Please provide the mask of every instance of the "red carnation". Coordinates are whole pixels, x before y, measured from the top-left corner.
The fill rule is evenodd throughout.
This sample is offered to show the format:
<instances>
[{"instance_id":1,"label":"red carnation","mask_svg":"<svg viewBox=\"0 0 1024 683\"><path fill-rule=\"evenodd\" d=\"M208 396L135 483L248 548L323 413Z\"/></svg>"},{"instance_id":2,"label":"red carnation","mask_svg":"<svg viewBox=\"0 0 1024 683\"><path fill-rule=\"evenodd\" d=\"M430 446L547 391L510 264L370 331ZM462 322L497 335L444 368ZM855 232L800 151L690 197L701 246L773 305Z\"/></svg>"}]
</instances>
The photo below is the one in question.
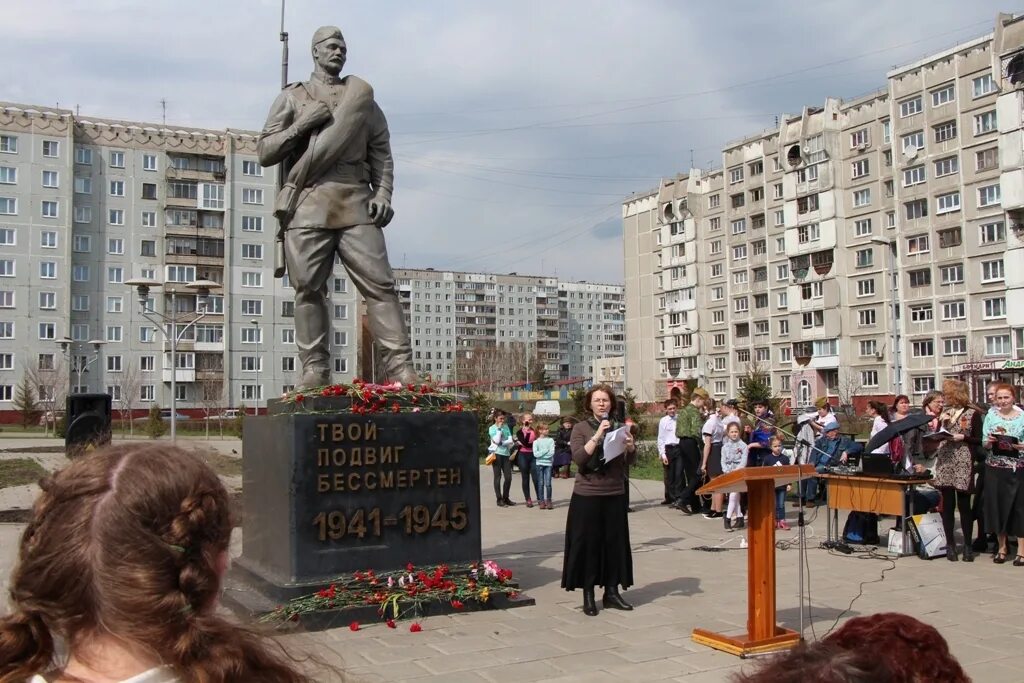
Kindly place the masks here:
<instances>
[{"instance_id":1,"label":"red carnation","mask_svg":"<svg viewBox=\"0 0 1024 683\"><path fill-rule=\"evenodd\" d=\"M301 403L304 399L304 395L300 393L296 395L294 400Z\"/></svg>"},{"instance_id":2,"label":"red carnation","mask_svg":"<svg viewBox=\"0 0 1024 683\"><path fill-rule=\"evenodd\" d=\"M410 632L416 633L422 631L422 626L417 622L415 622L410 625Z\"/></svg>"},{"instance_id":3,"label":"red carnation","mask_svg":"<svg viewBox=\"0 0 1024 683\"><path fill-rule=\"evenodd\" d=\"M451 605L455 610L463 609L464 605L465 604L458 600L453 600L451 601Z\"/></svg>"},{"instance_id":4,"label":"red carnation","mask_svg":"<svg viewBox=\"0 0 1024 683\"><path fill-rule=\"evenodd\" d=\"M387 618L386 624L388 628L395 629L396 625L394 619L389 618L388 620Z\"/></svg>"},{"instance_id":5,"label":"red carnation","mask_svg":"<svg viewBox=\"0 0 1024 683\"><path fill-rule=\"evenodd\" d=\"M411 573L414 569L414 565L410 562L406 564L406 571Z\"/></svg>"},{"instance_id":6,"label":"red carnation","mask_svg":"<svg viewBox=\"0 0 1024 683\"><path fill-rule=\"evenodd\" d=\"M395 402L391 404L391 412L396 413L400 412L400 407L399 403Z\"/></svg>"},{"instance_id":7,"label":"red carnation","mask_svg":"<svg viewBox=\"0 0 1024 683\"><path fill-rule=\"evenodd\" d=\"M358 621L354 621L349 624L349 629L352 631L356 631L360 630L360 625Z\"/></svg>"}]
</instances>

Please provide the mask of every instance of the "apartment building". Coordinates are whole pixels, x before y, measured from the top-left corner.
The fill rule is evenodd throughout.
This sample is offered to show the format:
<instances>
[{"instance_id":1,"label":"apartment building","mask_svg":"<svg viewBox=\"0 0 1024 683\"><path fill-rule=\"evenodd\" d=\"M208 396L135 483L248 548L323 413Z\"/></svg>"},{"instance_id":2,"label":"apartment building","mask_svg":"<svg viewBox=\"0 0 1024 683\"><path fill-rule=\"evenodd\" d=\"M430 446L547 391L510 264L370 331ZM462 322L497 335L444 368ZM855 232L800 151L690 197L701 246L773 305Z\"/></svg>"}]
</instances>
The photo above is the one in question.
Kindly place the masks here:
<instances>
[{"instance_id":1,"label":"apartment building","mask_svg":"<svg viewBox=\"0 0 1024 683\"><path fill-rule=\"evenodd\" d=\"M623 289L620 285L560 281L556 278L528 275L449 271L429 269L396 269L395 278L412 340L415 369L443 383L464 382L474 372L471 360L475 350L502 348L512 350L521 359L509 377L495 378L508 383L527 381L527 358L538 358L549 381L589 377L594 359L623 354L624 346Z\"/></svg>"},{"instance_id":2,"label":"apartment building","mask_svg":"<svg viewBox=\"0 0 1024 683\"><path fill-rule=\"evenodd\" d=\"M683 380L699 380L719 399L737 394L741 378L754 369L767 373L775 393L802 406L825 394L838 400L905 393L917 398L939 385L943 376L962 376L980 384L1024 366L1024 307L1019 300L1024 284L1024 148L1022 128L1024 69L1024 23L1003 15L992 34L888 72L885 89L851 100L828 98L822 106L805 107L799 115L780 115L779 126L724 145L721 170L691 171L623 202L627 308L627 369L643 400L658 400L679 389Z\"/></svg>"},{"instance_id":3,"label":"apartment building","mask_svg":"<svg viewBox=\"0 0 1024 683\"><path fill-rule=\"evenodd\" d=\"M235 130L210 130L77 116L65 109L0 103L0 410L8 409L21 375L28 371L41 394L63 393L63 389L110 392L117 408L137 410L169 405L173 372L178 408L198 415L203 408L250 407L293 387L299 366L294 341L293 296L287 280L273 279L275 170L263 170L256 157L256 132ZM338 264L332 284L334 327L332 368L338 381L354 376L356 363L355 294ZM125 283L134 278L154 279L163 285L150 291L148 316L142 315L135 290ZM216 283L204 313L190 283L200 280ZM178 339L176 359L172 364L170 334Z\"/></svg>"}]
</instances>

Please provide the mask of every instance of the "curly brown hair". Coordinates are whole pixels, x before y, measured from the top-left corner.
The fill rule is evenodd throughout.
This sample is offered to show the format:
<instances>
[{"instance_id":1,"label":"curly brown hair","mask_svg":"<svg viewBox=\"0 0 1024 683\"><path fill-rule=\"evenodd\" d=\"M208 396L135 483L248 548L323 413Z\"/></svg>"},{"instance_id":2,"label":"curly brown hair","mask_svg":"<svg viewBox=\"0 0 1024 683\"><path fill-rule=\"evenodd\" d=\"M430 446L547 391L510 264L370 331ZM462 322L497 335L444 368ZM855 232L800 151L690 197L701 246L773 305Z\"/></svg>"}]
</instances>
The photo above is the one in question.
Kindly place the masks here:
<instances>
[{"instance_id":1,"label":"curly brown hair","mask_svg":"<svg viewBox=\"0 0 1024 683\"><path fill-rule=\"evenodd\" d=\"M297 671L282 652L277 657L258 634L226 620L215 610L232 527L228 493L217 476L199 456L167 444L131 444L100 449L43 479L31 520L21 538L18 563L9 584L13 613L0 620L0 683L20 682L54 668L54 638L65 638L72 652L95 635L109 634L153 653L185 682L210 682L252 680L289 683L305 683L311 679Z\"/></svg>"}]
</instances>

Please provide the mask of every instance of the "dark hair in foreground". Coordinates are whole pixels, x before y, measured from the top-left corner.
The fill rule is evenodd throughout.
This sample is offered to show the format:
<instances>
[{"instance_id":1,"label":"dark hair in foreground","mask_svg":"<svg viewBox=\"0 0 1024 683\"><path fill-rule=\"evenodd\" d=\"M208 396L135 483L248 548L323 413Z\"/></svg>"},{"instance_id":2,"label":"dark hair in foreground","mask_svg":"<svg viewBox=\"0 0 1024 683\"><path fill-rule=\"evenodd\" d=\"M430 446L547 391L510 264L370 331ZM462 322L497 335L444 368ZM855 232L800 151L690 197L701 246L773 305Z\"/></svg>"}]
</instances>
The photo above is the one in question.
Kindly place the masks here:
<instances>
[{"instance_id":1,"label":"dark hair in foreground","mask_svg":"<svg viewBox=\"0 0 1024 683\"><path fill-rule=\"evenodd\" d=\"M602 391L609 397L610 401L608 412L609 416L615 416L618 402L614 389L608 385L603 383L593 385L587 392L585 396L585 413L593 415L593 410L591 406L591 401L594 393L598 391Z\"/></svg>"},{"instance_id":2,"label":"dark hair in foreground","mask_svg":"<svg viewBox=\"0 0 1024 683\"><path fill-rule=\"evenodd\" d=\"M737 674L731 679L736 683L887 683L894 680L883 659L876 656L875 652L868 650L846 650L826 642L802 643L789 651L775 656L760 664L754 671Z\"/></svg>"},{"instance_id":3,"label":"dark hair in foreground","mask_svg":"<svg viewBox=\"0 0 1024 683\"><path fill-rule=\"evenodd\" d=\"M908 615L897 613L882 613L850 619L823 642L846 649L870 652L884 660L892 673L891 680L898 683L930 683L937 680L946 683L970 683L970 679L950 652L947 641L934 627Z\"/></svg>"},{"instance_id":4,"label":"dark hair in foreground","mask_svg":"<svg viewBox=\"0 0 1024 683\"><path fill-rule=\"evenodd\" d=\"M868 405L888 424L890 421L889 407L884 402L876 400L868 401Z\"/></svg>"},{"instance_id":5,"label":"dark hair in foreground","mask_svg":"<svg viewBox=\"0 0 1024 683\"><path fill-rule=\"evenodd\" d=\"M311 680L274 653L262 637L219 616L216 609L222 566L232 527L228 494L216 474L198 456L168 445L131 444L94 451L40 482L42 490L34 505L33 516L21 538L18 562L10 581L11 614L0 619L0 683L20 682L54 668L54 638L65 638L72 653L93 636L110 635L148 650L186 682L250 681L296 683Z\"/></svg>"}]
</instances>

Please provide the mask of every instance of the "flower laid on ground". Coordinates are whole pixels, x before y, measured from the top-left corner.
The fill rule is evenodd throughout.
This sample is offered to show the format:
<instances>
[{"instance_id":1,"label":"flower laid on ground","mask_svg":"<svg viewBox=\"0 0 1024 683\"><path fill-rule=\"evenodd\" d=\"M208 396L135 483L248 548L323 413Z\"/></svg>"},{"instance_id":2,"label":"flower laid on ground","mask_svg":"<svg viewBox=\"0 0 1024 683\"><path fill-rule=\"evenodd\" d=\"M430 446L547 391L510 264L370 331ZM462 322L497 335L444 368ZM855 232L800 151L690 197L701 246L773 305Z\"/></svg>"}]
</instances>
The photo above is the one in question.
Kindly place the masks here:
<instances>
[{"instance_id":1,"label":"flower laid on ground","mask_svg":"<svg viewBox=\"0 0 1024 683\"><path fill-rule=\"evenodd\" d=\"M410 625L410 632L414 632L414 633L423 631L422 630L422 626L417 622L415 622Z\"/></svg>"},{"instance_id":2,"label":"flower laid on ground","mask_svg":"<svg viewBox=\"0 0 1024 683\"><path fill-rule=\"evenodd\" d=\"M333 384L304 390L300 392L285 392L280 399L282 403L294 405L309 409L313 399L317 397L348 397L351 402L350 409L353 414L361 414L415 412L464 412L465 406L450 394L440 393L428 382L417 385L405 386L399 382L384 384L371 383L357 378L349 384Z\"/></svg>"},{"instance_id":3,"label":"flower laid on ground","mask_svg":"<svg viewBox=\"0 0 1024 683\"><path fill-rule=\"evenodd\" d=\"M409 562L404 569L390 572L359 571L338 577L327 586L309 595L293 599L262 616L261 621L280 623L297 620L301 614L356 606L375 605L380 616L392 629L395 619L420 616L422 605L432 602L449 603L455 611L464 609L471 603L480 606L486 605L495 595L518 596L518 586L511 583L512 571L501 567L492 560L482 563L450 567L446 564L417 568ZM350 624L351 631L359 630L360 624L354 621Z\"/></svg>"}]
</instances>

